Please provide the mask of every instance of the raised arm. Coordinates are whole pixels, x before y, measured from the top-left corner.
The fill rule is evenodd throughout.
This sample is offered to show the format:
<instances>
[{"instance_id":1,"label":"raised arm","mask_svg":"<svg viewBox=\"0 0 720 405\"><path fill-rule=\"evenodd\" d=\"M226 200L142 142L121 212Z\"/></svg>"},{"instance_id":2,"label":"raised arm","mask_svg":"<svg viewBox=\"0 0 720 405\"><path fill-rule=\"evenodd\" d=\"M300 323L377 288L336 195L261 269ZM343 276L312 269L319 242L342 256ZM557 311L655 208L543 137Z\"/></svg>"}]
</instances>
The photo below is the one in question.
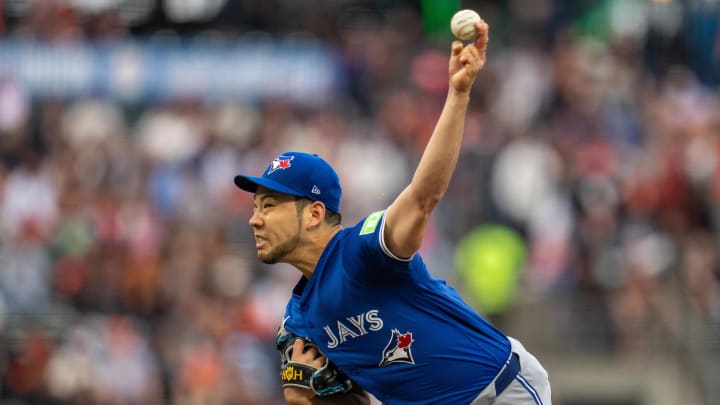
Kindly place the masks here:
<instances>
[{"instance_id":1,"label":"raised arm","mask_svg":"<svg viewBox=\"0 0 720 405\"><path fill-rule=\"evenodd\" d=\"M477 74L485 64L489 27L483 20L476 24L478 35L473 43L464 46L460 41L453 42L449 64L449 89L446 101L433 133L425 149L411 182L390 206L386 212L384 236L387 248L396 256L402 258L409 258L420 248L428 220L434 208L444 195L457 162L460 150L471 89Z\"/></svg>"}]
</instances>

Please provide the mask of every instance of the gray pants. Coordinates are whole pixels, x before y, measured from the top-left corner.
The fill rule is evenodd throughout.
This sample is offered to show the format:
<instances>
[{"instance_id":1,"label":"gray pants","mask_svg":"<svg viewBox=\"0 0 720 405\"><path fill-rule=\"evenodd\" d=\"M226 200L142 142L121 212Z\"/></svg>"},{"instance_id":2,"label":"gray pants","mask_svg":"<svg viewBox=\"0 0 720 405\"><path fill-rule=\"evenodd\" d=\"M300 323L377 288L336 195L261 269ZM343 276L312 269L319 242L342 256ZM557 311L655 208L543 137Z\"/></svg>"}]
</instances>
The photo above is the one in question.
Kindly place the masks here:
<instances>
[{"instance_id":1,"label":"gray pants","mask_svg":"<svg viewBox=\"0 0 720 405\"><path fill-rule=\"evenodd\" d=\"M523 345L516 339L509 338L512 348L512 352L518 354L520 363L520 370L518 374L500 395L496 395L495 388L495 380L486 387L470 405L551 405L551 390L548 375L546 371L535 357L525 349Z\"/></svg>"}]
</instances>

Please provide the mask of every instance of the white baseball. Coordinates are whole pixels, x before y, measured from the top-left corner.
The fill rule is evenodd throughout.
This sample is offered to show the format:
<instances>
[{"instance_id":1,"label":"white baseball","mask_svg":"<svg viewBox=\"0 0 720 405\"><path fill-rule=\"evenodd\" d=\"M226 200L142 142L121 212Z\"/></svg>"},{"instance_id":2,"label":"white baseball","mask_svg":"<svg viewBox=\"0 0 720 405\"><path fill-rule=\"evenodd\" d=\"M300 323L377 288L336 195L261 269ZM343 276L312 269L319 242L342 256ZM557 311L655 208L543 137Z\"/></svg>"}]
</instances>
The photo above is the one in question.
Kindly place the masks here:
<instances>
[{"instance_id":1,"label":"white baseball","mask_svg":"<svg viewBox=\"0 0 720 405\"><path fill-rule=\"evenodd\" d=\"M461 40L469 40L474 38L477 34L475 26L474 26L476 22L481 21L480 15L475 11L468 9L463 9L454 14L451 20L450 27L452 32L455 37Z\"/></svg>"}]
</instances>

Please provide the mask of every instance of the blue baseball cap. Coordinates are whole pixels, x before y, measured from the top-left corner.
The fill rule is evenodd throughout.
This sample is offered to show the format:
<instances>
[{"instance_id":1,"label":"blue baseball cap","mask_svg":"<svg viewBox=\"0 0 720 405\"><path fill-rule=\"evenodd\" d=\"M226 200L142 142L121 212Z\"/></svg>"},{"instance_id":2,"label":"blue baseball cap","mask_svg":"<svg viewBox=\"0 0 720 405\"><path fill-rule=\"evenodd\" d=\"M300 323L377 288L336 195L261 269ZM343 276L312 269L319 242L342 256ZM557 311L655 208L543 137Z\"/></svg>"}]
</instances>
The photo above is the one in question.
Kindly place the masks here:
<instances>
[{"instance_id":1,"label":"blue baseball cap","mask_svg":"<svg viewBox=\"0 0 720 405\"><path fill-rule=\"evenodd\" d=\"M282 154L273 159L261 176L236 175L233 182L243 190L254 193L259 185L271 190L290 195L307 198L313 201L320 201L331 211L339 213L341 195L342 191L337 173L327 162L317 155L308 153L291 151Z\"/></svg>"}]
</instances>

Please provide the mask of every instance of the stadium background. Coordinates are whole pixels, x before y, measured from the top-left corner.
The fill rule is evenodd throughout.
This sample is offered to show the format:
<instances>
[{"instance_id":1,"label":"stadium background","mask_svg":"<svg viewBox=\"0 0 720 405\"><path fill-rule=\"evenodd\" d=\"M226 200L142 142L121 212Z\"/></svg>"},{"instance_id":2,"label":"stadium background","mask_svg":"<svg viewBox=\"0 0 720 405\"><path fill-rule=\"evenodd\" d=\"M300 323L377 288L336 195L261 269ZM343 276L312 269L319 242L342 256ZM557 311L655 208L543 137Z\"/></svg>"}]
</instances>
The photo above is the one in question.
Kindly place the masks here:
<instances>
[{"instance_id":1,"label":"stadium background","mask_svg":"<svg viewBox=\"0 0 720 405\"><path fill-rule=\"evenodd\" d=\"M278 151L308 148L327 157L340 173L345 191L342 209L346 224L386 205L408 180L441 107L445 91L449 17L460 8L474 8L492 25L489 62L475 86L463 150L450 190L435 215L422 251L437 275L451 281L476 308L538 355L550 372L556 405L706 405L720 403L720 292L718 288L720 227L720 0L351 1L347 0L5 0L0 3L0 371L2 404L279 404L276 354L271 342L297 272L288 267L258 264L247 223L252 201L232 187L235 172L259 172Z\"/></svg>"}]
</instances>

